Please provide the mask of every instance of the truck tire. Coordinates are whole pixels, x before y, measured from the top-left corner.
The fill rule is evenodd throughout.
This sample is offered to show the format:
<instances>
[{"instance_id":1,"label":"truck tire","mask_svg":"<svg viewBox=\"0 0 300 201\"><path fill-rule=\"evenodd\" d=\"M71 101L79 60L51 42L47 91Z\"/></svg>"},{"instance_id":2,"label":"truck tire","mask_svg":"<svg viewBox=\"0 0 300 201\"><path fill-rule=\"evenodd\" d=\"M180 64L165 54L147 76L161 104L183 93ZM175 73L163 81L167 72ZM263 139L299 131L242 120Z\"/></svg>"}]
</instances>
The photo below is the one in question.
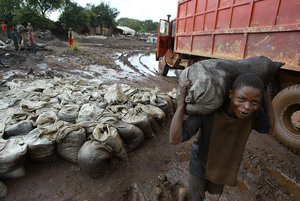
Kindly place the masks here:
<instances>
[{"instance_id":1,"label":"truck tire","mask_svg":"<svg viewBox=\"0 0 300 201\"><path fill-rule=\"evenodd\" d=\"M275 125L273 134L278 141L289 149L293 152L299 155L300 153L300 113L300 85L295 85L284 89L278 93L275 97L272 102L273 103L275 120Z\"/></svg>"},{"instance_id":2,"label":"truck tire","mask_svg":"<svg viewBox=\"0 0 300 201\"><path fill-rule=\"evenodd\" d=\"M159 61L159 68L158 70L160 71L158 71L160 75L165 76L168 74L169 68L169 67L166 63L164 59L165 58L161 58Z\"/></svg>"}]
</instances>

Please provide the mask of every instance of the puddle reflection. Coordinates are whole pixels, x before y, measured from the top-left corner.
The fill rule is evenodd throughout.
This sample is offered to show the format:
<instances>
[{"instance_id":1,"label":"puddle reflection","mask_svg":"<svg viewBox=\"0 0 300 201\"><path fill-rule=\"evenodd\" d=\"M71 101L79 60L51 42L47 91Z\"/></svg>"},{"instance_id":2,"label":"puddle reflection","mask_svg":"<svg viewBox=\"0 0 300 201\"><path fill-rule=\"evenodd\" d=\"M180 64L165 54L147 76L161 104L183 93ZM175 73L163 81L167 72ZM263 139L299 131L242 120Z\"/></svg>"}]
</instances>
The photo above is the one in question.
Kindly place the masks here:
<instances>
[{"instance_id":1,"label":"puddle reflection","mask_svg":"<svg viewBox=\"0 0 300 201\"><path fill-rule=\"evenodd\" d=\"M131 64L133 66L137 69L142 73L148 75L154 76L158 76L158 61L156 61L154 53L146 55L141 53L130 57L129 58L128 60ZM116 60L115 62L119 67L125 71L130 72L135 72L133 69L126 65L120 60ZM182 70L174 69L170 69L167 76L170 77L178 77L181 71Z\"/></svg>"}]
</instances>

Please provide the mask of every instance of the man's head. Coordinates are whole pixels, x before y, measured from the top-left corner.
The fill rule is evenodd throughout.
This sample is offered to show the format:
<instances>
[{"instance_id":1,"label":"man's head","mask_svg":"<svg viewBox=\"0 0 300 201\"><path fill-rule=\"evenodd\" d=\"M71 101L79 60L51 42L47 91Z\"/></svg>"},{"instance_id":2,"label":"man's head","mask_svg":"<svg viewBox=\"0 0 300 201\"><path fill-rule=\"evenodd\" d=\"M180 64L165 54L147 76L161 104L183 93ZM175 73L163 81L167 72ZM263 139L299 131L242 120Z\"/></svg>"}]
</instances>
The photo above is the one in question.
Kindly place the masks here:
<instances>
[{"instance_id":1,"label":"man's head","mask_svg":"<svg viewBox=\"0 0 300 201\"><path fill-rule=\"evenodd\" d=\"M247 73L241 75L236 78L229 93L230 102L228 110L231 116L242 119L249 117L252 113L258 109L262 100L264 87L262 82L260 78L256 75L251 73Z\"/></svg>"}]
</instances>

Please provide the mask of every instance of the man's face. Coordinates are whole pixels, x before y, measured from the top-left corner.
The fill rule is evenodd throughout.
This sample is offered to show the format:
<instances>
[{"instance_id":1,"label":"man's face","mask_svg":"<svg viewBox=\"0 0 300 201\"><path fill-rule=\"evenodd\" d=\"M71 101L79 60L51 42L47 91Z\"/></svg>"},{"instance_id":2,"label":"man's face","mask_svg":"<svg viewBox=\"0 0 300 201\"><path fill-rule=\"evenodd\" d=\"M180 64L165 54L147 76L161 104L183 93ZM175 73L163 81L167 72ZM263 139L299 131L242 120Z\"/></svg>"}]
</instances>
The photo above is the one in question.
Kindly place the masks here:
<instances>
[{"instance_id":1,"label":"man's face","mask_svg":"<svg viewBox=\"0 0 300 201\"><path fill-rule=\"evenodd\" d=\"M240 119L244 119L248 117L255 111L259 108L262 98L262 93L260 89L255 88L248 86L244 86L229 92L230 104L230 109L232 113L235 117Z\"/></svg>"}]
</instances>

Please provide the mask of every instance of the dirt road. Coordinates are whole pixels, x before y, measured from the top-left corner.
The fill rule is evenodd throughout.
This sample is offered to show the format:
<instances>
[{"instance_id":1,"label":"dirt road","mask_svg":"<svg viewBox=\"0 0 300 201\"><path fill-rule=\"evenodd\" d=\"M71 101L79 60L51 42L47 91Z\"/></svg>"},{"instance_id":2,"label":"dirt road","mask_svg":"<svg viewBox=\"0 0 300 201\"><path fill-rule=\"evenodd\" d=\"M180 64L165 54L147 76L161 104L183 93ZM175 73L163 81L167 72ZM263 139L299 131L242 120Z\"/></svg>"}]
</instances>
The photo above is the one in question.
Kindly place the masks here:
<instances>
[{"instance_id":1,"label":"dirt road","mask_svg":"<svg viewBox=\"0 0 300 201\"><path fill-rule=\"evenodd\" d=\"M186 180L191 141L178 145L170 145L168 142L169 121L157 136L148 140L138 149L130 153L128 163L116 159L110 160L110 170L98 178L93 178L85 174L78 166L59 158L55 161L48 163L39 163L28 160L25 163L26 176L16 179L2 180L7 186L9 193L3 201L22 201L26 200L35 201L43 200L48 201L56 200L73 201L92 201L97 200L110 201L142 201L146 200L153 201L157 200L168 201L176 200L178 187L186 185ZM157 64L154 55L155 47L142 41L138 41L130 38L124 37L120 38L111 38L90 42L86 41L79 44L79 51L74 52L67 48L67 44L59 41L48 41L48 51L28 52L0 52L0 60L4 64L0 66L0 71L4 80L35 78L36 79L59 77L66 79L72 77L89 79L104 84L123 83L138 87L157 87L166 92L176 87L178 82L175 72L169 77L161 77L157 75ZM300 157L292 153L279 144L270 135L253 132L247 145L238 180L238 186L233 188L226 187L220 201L250 200L269 201L273 200L284 201L300 200ZM208 196L208 200L216 200L215 196ZM5 83L1 84L1 89L6 89Z\"/></svg>"}]
</instances>

